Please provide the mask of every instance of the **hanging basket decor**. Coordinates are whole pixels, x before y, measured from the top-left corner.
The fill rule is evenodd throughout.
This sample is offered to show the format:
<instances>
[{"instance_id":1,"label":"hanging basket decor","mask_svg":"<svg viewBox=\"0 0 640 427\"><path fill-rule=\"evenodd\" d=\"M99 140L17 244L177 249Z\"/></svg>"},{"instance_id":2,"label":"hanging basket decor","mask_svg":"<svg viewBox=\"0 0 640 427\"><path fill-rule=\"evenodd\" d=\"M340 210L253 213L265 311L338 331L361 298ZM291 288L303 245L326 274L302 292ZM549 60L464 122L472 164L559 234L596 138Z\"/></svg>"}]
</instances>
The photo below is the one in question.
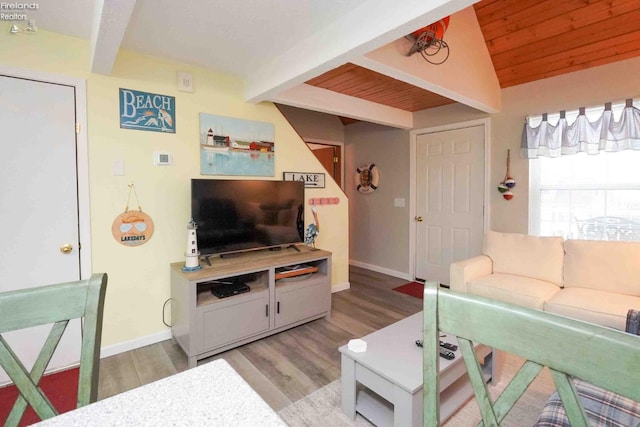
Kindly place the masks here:
<instances>
[{"instance_id":1,"label":"hanging basket decor","mask_svg":"<svg viewBox=\"0 0 640 427\"><path fill-rule=\"evenodd\" d=\"M449 56L449 46L443 39L445 33L449 25L450 17L448 16L440 20L425 27L419 29L405 37L414 43L406 56L411 56L418 51L426 61L434 65L439 65L445 62Z\"/></svg>"},{"instance_id":2,"label":"hanging basket decor","mask_svg":"<svg viewBox=\"0 0 640 427\"><path fill-rule=\"evenodd\" d=\"M498 190L502 195L505 200L511 200L514 196L511 190L516 184L515 180L510 176L510 149L508 149L507 152L506 173L504 179L500 182L498 186Z\"/></svg>"},{"instance_id":3,"label":"hanging basket decor","mask_svg":"<svg viewBox=\"0 0 640 427\"><path fill-rule=\"evenodd\" d=\"M374 191L378 188L379 184L380 176L379 171L375 164L371 163L369 164L365 164L361 166L356 169L355 182L357 190L362 193L370 193Z\"/></svg>"}]
</instances>

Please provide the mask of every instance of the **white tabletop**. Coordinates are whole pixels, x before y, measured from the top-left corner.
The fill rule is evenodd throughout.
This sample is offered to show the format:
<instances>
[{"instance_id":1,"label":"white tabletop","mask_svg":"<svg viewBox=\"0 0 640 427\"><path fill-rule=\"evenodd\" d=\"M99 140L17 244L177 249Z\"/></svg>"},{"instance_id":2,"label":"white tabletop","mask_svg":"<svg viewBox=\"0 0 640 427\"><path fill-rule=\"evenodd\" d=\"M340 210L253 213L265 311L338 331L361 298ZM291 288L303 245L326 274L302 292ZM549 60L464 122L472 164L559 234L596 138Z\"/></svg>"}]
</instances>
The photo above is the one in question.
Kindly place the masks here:
<instances>
[{"instance_id":1,"label":"white tabletop","mask_svg":"<svg viewBox=\"0 0 640 427\"><path fill-rule=\"evenodd\" d=\"M411 393L415 392L423 387L423 354L422 349L416 345L416 340L423 339L423 312L421 311L411 316L361 338L367 342L367 351L360 353L353 352L345 345L339 348L340 352L381 376ZM442 373L462 359L458 349L454 360L440 359L440 372ZM457 344L457 340L452 336L445 336L441 340Z\"/></svg>"},{"instance_id":2,"label":"white tabletop","mask_svg":"<svg viewBox=\"0 0 640 427\"><path fill-rule=\"evenodd\" d=\"M44 421L38 424L42 426L167 426L194 426L198 425L221 426L287 426L284 422L224 359L220 359L140 387L139 387Z\"/></svg>"}]
</instances>

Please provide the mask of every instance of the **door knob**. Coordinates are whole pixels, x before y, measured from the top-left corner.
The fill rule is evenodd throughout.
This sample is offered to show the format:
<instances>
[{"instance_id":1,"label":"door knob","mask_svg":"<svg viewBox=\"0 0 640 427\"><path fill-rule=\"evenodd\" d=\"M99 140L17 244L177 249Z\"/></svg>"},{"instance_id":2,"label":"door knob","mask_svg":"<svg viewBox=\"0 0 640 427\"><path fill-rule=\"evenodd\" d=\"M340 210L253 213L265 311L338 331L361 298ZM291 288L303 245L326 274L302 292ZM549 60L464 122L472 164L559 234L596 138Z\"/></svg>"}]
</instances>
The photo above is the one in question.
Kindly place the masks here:
<instances>
[{"instance_id":1,"label":"door knob","mask_svg":"<svg viewBox=\"0 0 640 427\"><path fill-rule=\"evenodd\" d=\"M62 245L60 248L60 252L64 254L68 254L72 252L73 247L72 245L67 243L67 244Z\"/></svg>"},{"instance_id":2,"label":"door knob","mask_svg":"<svg viewBox=\"0 0 640 427\"><path fill-rule=\"evenodd\" d=\"M416 216L415 219L417 222L421 222L423 221L423 217L419 216Z\"/></svg>"}]
</instances>

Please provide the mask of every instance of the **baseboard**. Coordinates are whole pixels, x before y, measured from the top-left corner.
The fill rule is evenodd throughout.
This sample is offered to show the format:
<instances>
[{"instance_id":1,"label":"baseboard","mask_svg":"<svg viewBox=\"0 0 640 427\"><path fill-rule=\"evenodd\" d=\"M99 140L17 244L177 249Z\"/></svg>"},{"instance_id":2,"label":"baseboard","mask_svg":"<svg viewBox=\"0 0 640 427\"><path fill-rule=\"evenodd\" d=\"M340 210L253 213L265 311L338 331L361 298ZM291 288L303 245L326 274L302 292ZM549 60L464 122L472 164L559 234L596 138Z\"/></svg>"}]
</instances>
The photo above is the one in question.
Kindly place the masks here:
<instances>
[{"instance_id":1,"label":"baseboard","mask_svg":"<svg viewBox=\"0 0 640 427\"><path fill-rule=\"evenodd\" d=\"M370 270L391 276L399 278L409 280L407 281L413 280L408 273L402 272L397 271L374 265L354 260L349 260L349 264L358 267Z\"/></svg>"},{"instance_id":2,"label":"baseboard","mask_svg":"<svg viewBox=\"0 0 640 427\"><path fill-rule=\"evenodd\" d=\"M332 286L331 291L331 293L333 293L341 291L350 289L350 282L345 282L343 283L337 284Z\"/></svg>"},{"instance_id":3,"label":"baseboard","mask_svg":"<svg viewBox=\"0 0 640 427\"><path fill-rule=\"evenodd\" d=\"M166 330L160 332L135 339L112 345L101 348L100 358L104 358L139 348L157 343L171 338L171 330ZM45 373L50 374L69 369L79 366L79 363L75 363L70 365L48 370ZM0 387L10 383L11 381L0 377Z\"/></svg>"},{"instance_id":4,"label":"baseboard","mask_svg":"<svg viewBox=\"0 0 640 427\"><path fill-rule=\"evenodd\" d=\"M101 353L100 357L103 358L107 357L157 343L171 338L172 335L170 330L166 330L160 332L123 342L101 348Z\"/></svg>"}]
</instances>

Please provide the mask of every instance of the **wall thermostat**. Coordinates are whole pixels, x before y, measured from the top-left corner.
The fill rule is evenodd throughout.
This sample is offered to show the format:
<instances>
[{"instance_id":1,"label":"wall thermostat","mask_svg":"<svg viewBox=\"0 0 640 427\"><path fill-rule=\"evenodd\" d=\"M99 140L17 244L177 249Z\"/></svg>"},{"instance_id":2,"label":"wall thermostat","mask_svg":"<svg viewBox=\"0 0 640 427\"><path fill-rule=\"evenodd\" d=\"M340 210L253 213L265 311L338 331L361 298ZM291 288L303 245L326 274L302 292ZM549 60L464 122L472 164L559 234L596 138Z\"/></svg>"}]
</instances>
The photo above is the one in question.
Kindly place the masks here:
<instances>
[{"instance_id":1,"label":"wall thermostat","mask_svg":"<svg viewBox=\"0 0 640 427\"><path fill-rule=\"evenodd\" d=\"M155 152L154 155L154 165L171 165L172 161L171 156L171 154L167 152Z\"/></svg>"}]
</instances>

